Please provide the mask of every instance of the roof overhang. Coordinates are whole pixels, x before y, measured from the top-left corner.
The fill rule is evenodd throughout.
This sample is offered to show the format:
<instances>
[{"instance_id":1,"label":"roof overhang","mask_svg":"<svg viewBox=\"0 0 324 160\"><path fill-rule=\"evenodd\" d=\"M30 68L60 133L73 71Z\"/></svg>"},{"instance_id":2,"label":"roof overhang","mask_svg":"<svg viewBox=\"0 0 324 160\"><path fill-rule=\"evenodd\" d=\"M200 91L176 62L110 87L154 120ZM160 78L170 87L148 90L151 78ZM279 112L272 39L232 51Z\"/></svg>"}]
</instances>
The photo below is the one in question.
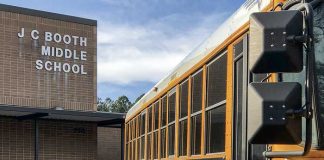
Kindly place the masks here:
<instances>
[{"instance_id":1,"label":"roof overhang","mask_svg":"<svg viewBox=\"0 0 324 160\"><path fill-rule=\"evenodd\" d=\"M64 110L46 109L40 108L24 107L12 105L0 105L0 116L8 116L17 118L18 120L37 119L60 120L76 121L85 122L90 122L97 123L98 126L105 127L111 127L120 128L122 123L124 123L125 119L125 114L121 113L96 112L94 110L93 112L89 111L76 111Z\"/></svg>"}]
</instances>

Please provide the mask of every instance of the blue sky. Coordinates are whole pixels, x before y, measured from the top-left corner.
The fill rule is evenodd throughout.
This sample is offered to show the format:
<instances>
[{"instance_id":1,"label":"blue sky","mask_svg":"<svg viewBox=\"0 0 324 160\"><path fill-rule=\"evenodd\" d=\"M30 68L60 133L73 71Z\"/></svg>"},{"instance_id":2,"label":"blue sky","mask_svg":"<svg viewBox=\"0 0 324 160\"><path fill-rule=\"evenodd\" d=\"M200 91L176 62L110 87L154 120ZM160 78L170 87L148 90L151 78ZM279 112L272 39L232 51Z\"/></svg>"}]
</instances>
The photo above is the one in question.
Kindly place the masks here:
<instances>
[{"instance_id":1,"label":"blue sky","mask_svg":"<svg viewBox=\"0 0 324 160\"><path fill-rule=\"evenodd\" d=\"M98 97L104 98L107 97L114 99L122 95L127 95L132 102L140 95L146 92L165 76L192 50L196 47L214 31L217 27L220 24L236 10L245 0L41 0L1 0L0 3L35 9L87 18L98 20Z\"/></svg>"}]
</instances>

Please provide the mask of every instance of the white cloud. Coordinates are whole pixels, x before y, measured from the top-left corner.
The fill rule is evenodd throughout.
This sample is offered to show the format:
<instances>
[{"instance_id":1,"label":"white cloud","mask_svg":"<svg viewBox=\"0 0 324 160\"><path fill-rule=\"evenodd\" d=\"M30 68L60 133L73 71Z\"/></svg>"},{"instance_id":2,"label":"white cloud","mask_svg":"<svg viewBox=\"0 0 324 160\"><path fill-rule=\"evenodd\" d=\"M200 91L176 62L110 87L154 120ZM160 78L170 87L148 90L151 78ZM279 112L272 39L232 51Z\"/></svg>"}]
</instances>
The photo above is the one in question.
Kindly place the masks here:
<instances>
[{"instance_id":1,"label":"white cloud","mask_svg":"<svg viewBox=\"0 0 324 160\"><path fill-rule=\"evenodd\" d=\"M133 82L142 81L156 82L165 76L192 50L208 36L212 32L211 26L215 26L215 20L224 15L218 15L215 17L205 17L205 19L201 21L201 24L188 30L179 31L177 28L153 21L143 25L131 26L127 24L120 25L108 23L103 21L99 21L98 36L98 83L105 82L121 84L129 84Z\"/></svg>"}]
</instances>

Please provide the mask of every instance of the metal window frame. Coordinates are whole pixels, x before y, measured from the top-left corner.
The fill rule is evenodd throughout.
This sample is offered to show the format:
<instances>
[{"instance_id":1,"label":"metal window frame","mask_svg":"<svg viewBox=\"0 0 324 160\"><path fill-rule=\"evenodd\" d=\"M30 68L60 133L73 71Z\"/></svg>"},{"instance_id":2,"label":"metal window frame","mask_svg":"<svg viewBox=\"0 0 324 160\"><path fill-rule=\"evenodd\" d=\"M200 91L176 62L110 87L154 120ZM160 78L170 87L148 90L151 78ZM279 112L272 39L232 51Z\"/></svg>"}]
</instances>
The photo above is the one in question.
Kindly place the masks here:
<instances>
[{"instance_id":1,"label":"metal window frame","mask_svg":"<svg viewBox=\"0 0 324 160\"><path fill-rule=\"evenodd\" d=\"M247 116L246 100L247 92L248 79L249 74L247 74L248 70L247 58L248 46L248 34L244 34L237 42L237 43L232 44L233 46L233 55L235 56L235 48L234 46L242 41L243 41L243 52L239 54L233 59L232 70L233 83L232 98L233 96L232 102L233 106L232 107L233 112L232 115L232 123L233 121L232 130L233 134L232 135L232 155L232 159L235 160L246 160L248 159L247 152L248 154L247 148L248 150L247 137L247 130L246 132L247 124L246 120ZM241 59L243 59L243 70L242 77L243 81L242 90L242 127L244 132L242 132L242 153L241 157L236 157L236 151L234 151L234 148L237 149L236 139L236 135L235 131L237 130L236 127L236 118L235 120L236 112L236 99L235 95L237 87L236 89L235 85L236 87L235 80L236 76L235 72L236 70L235 66L236 62Z\"/></svg>"}]
</instances>

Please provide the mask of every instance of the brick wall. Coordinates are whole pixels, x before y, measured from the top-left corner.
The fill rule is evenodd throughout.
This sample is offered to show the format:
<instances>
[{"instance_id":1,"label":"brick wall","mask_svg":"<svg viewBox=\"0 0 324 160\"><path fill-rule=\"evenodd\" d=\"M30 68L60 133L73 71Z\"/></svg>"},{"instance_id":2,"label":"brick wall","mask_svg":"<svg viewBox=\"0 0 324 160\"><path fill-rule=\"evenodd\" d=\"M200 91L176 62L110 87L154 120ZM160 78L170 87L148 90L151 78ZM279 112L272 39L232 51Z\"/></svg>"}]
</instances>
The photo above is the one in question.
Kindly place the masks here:
<instances>
[{"instance_id":1,"label":"brick wall","mask_svg":"<svg viewBox=\"0 0 324 160\"><path fill-rule=\"evenodd\" d=\"M10 118L0 117L0 160L33 160L34 158L34 136L33 121L26 121L18 122L17 120Z\"/></svg>"},{"instance_id":2,"label":"brick wall","mask_svg":"<svg viewBox=\"0 0 324 160\"><path fill-rule=\"evenodd\" d=\"M119 128L110 128L98 127L98 148L98 157L97 155L98 160L120 160L121 158L121 129Z\"/></svg>"},{"instance_id":3,"label":"brick wall","mask_svg":"<svg viewBox=\"0 0 324 160\"><path fill-rule=\"evenodd\" d=\"M60 121L41 120L39 123L39 160L97 160L97 126L91 123ZM4 117L0 117L0 160L34 160L34 138L35 134L34 129L34 122L30 120L20 121L13 118Z\"/></svg>"},{"instance_id":4,"label":"brick wall","mask_svg":"<svg viewBox=\"0 0 324 160\"><path fill-rule=\"evenodd\" d=\"M10 12L0 11L0 104L10 104L22 106L40 107L44 108L63 107L67 110L72 110L91 111L96 110L96 91L97 83L96 74L97 69L96 65L97 61L96 53L97 39L96 26L68 22L39 17L20 14ZM73 73L57 72L36 69L36 60L53 61L72 64L84 65L87 75L82 75ZM66 59L62 57L41 56L41 45L55 47L59 47L65 49L77 50L78 54L82 50L87 52L87 60L83 61L70 59ZM44 36L45 32L58 33L62 35L73 35L87 38L87 46L74 45L72 44L67 45L62 42L58 43L54 42L45 42ZM29 33L34 29L39 30L39 39L34 41ZM17 37L22 27L25 28L25 37L21 38Z\"/></svg>"}]
</instances>

